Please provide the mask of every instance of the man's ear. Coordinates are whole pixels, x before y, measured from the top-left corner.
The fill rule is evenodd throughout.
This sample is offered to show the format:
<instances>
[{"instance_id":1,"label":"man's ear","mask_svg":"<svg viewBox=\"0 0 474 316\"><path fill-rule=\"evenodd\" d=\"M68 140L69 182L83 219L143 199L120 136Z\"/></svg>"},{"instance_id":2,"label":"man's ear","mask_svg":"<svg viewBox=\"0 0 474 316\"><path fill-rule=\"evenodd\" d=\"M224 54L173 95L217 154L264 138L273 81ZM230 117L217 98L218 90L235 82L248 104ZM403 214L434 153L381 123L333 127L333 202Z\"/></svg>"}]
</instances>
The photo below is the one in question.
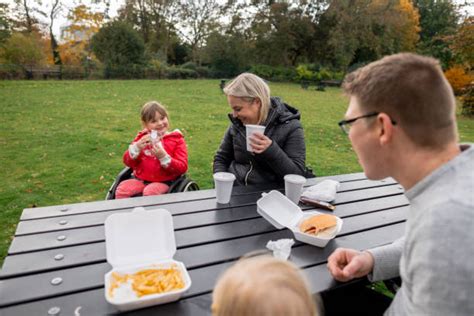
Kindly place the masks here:
<instances>
[{"instance_id":1,"label":"man's ear","mask_svg":"<svg viewBox=\"0 0 474 316\"><path fill-rule=\"evenodd\" d=\"M394 127L392 123L391 119L388 115L384 113L380 113L377 117L377 123L380 129L379 136L380 145L385 145L391 142L393 137Z\"/></svg>"}]
</instances>

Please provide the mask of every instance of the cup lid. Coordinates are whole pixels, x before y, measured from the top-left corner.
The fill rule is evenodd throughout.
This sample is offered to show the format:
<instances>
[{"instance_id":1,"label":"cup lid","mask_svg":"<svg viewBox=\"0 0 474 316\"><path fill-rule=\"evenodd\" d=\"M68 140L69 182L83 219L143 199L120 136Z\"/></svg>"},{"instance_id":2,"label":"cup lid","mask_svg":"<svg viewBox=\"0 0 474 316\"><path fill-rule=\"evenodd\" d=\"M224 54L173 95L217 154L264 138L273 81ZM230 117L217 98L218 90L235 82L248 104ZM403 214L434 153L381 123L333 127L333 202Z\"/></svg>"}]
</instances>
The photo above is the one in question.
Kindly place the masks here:
<instances>
[{"instance_id":1,"label":"cup lid","mask_svg":"<svg viewBox=\"0 0 474 316\"><path fill-rule=\"evenodd\" d=\"M224 181L234 181L236 178L234 174L233 173L225 172L216 172L218 173L214 173L213 176L215 180Z\"/></svg>"},{"instance_id":2,"label":"cup lid","mask_svg":"<svg viewBox=\"0 0 474 316\"><path fill-rule=\"evenodd\" d=\"M246 124L245 127L261 129L265 129L265 126L264 125L250 124Z\"/></svg>"},{"instance_id":3,"label":"cup lid","mask_svg":"<svg viewBox=\"0 0 474 316\"><path fill-rule=\"evenodd\" d=\"M268 221L277 228L281 229L284 227L292 227L296 225L303 216L304 214L301 209L284 195L278 191L272 190L257 201L258 213L260 214Z\"/></svg>"},{"instance_id":4,"label":"cup lid","mask_svg":"<svg viewBox=\"0 0 474 316\"><path fill-rule=\"evenodd\" d=\"M105 222L106 252L107 260L114 268L132 264L138 264L152 262L157 262L166 259L171 259L174 255L176 251L176 244L172 217L169 211L164 209L146 210L142 207L137 207L131 212L110 215Z\"/></svg>"},{"instance_id":5,"label":"cup lid","mask_svg":"<svg viewBox=\"0 0 474 316\"><path fill-rule=\"evenodd\" d=\"M301 184L305 184L306 182L306 178L300 175L292 174L288 174L284 176L284 180L290 182L290 183Z\"/></svg>"}]
</instances>

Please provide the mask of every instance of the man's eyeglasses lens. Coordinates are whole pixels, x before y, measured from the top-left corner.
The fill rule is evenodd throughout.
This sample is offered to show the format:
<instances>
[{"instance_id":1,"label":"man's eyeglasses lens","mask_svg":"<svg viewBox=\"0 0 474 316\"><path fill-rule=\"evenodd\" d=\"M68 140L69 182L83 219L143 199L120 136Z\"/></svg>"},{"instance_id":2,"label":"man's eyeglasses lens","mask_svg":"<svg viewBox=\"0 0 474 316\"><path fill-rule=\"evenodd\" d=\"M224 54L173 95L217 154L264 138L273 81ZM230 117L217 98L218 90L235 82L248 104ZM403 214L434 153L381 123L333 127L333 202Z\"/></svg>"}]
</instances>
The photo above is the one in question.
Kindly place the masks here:
<instances>
[{"instance_id":1,"label":"man's eyeglasses lens","mask_svg":"<svg viewBox=\"0 0 474 316\"><path fill-rule=\"evenodd\" d=\"M337 123L345 134L349 134L351 126L353 123L362 118L367 118L375 116L379 114L379 112L372 112L365 115L360 116L347 120L343 120Z\"/></svg>"},{"instance_id":2,"label":"man's eyeglasses lens","mask_svg":"<svg viewBox=\"0 0 474 316\"><path fill-rule=\"evenodd\" d=\"M338 123L338 124L343 132L348 135L350 131L350 129L353 123L360 119L372 117L377 115L381 113L379 112L373 112L363 115L347 120L343 120L339 122ZM396 122L393 120L391 120L392 124L396 126Z\"/></svg>"}]
</instances>

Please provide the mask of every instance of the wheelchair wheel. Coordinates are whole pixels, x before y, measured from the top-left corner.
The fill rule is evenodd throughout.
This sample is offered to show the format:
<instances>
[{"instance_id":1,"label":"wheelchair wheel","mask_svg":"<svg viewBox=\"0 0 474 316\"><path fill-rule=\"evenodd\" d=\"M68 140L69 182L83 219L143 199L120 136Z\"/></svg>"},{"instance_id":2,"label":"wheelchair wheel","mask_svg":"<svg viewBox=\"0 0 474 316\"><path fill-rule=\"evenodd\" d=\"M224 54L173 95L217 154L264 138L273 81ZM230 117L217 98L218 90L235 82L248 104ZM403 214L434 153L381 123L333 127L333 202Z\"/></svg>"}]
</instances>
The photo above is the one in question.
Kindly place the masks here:
<instances>
[{"instance_id":1,"label":"wheelchair wheel","mask_svg":"<svg viewBox=\"0 0 474 316\"><path fill-rule=\"evenodd\" d=\"M182 192L194 191L199 190L199 187L197 183L192 180L185 177L181 177L170 190L169 192L171 193Z\"/></svg>"},{"instance_id":2,"label":"wheelchair wheel","mask_svg":"<svg viewBox=\"0 0 474 316\"><path fill-rule=\"evenodd\" d=\"M199 187L197 183L191 180L189 180L189 181L184 187L182 192L194 191L198 191L199 189Z\"/></svg>"}]
</instances>

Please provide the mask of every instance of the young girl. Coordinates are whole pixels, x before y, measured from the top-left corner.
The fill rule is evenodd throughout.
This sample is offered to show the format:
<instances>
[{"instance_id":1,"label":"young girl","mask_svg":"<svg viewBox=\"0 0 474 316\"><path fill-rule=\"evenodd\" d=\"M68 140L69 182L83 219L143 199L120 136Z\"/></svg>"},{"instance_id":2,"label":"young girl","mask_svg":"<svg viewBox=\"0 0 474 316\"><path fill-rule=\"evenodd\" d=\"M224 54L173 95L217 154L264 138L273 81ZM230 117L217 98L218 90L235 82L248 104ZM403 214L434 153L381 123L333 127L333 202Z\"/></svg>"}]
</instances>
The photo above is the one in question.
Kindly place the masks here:
<instances>
[{"instance_id":1,"label":"young girl","mask_svg":"<svg viewBox=\"0 0 474 316\"><path fill-rule=\"evenodd\" d=\"M316 305L303 276L297 267L290 263L270 256L259 256L240 260L223 274L215 286L213 294L212 313L215 316L271 315L294 316L306 315L311 316L319 315L316 309Z\"/></svg>"},{"instance_id":2,"label":"young girl","mask_svg":"<svg viewBox=\"0 0 474 316\"><path fill-rule=\"evenodd\" d=\"M141 121L144 129L137 135L132 143L124 154L123 159L124 163L133 170L133 174L132 179L126 180L120 183L116 191L116 197L117 199L135 196L142 194L145 196L152 195L160 195L168 192L169 184L175 179L186 172L188 167L187 150L185 141L183 136L179 130L169 131L169 116L165 108L159 103L155 101L147 102L142 108L141 113Z\"/></svg>"}]
</instances>

